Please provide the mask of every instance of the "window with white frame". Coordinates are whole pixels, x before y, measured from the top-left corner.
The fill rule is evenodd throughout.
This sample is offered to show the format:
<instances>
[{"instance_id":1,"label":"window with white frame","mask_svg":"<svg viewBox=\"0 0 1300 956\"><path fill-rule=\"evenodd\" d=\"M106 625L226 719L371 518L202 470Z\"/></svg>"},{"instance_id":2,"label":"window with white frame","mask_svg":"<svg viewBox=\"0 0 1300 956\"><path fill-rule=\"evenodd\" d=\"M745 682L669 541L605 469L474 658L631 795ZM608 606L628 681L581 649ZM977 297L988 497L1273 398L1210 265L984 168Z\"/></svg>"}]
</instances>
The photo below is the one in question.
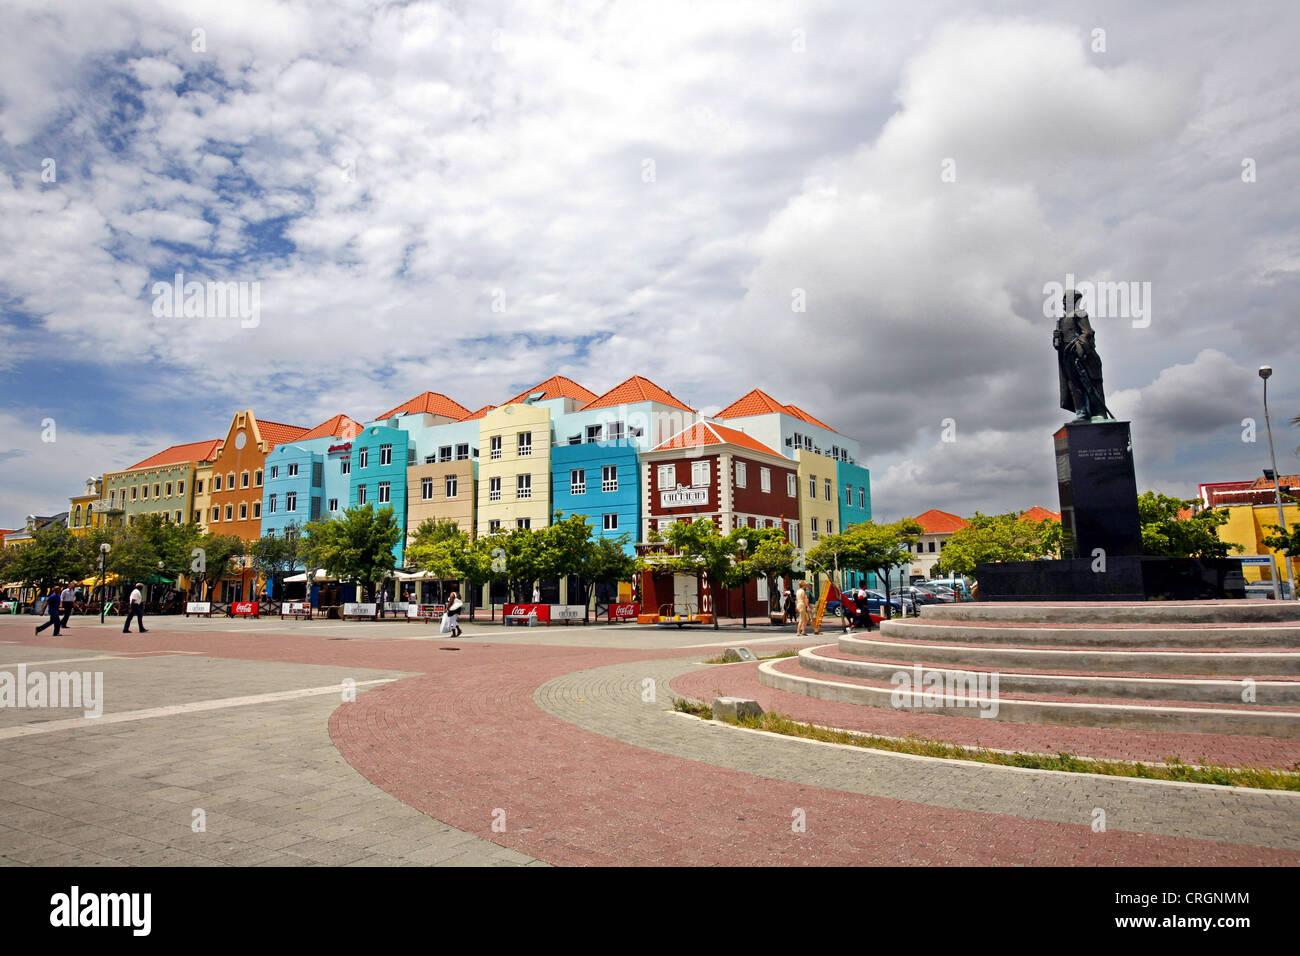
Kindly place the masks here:
<instances>
[{"instance_id":1,"label":"window with white frame","mask_svg":"<svg viewBox=\"0 0 1300 956\"><path fill-rule=\"evenodd\" d=\"M489 501L493 502L497 502L501 500L502 490L501 491L502 481L500 477L493 477L489 479Z\"/></svg>"},{"instance_id":2,"label":"window with white frame","mask_svg":"<svg viewBox=\"0 0 1300 956\"><path fill-rule=\"evenodd\" d=\"M500 520L494 519L493 520L489 520L488 529L491 534L499 531L501 523Z\"/></svg>"},{"instance_id":3,"label":"window with white frame","mask_svg":"<svg viewBox=\"0 0 1300 956\"><path fill-rule=\"evenodd\" d=\"M453 458L453 446L449 445L445 446L441 446L439 450L439 462L450 462Z\"/></svg>"},{"instance_id":4,"label":"window with white frame","mask_svg":"<svg viewBox=\"0 0 1300 956\"><path fill-rule=\"evenodd\" d=\"M287 477L296 477L299 473L299 467L298 463L290 463L287 467Z\"/></svg>"},{"instance_id":5,"label":"window with white frame","mask_svg":"<svg viewBox=\"0 0 1300 956\"><path fill-rule=\"evenodd\" d=\"M211 520L214 522L220 522L220 507L212 507L212 515Z\"/></svg>"},{"instance_id":6,"label":"window with white frame","mask_svg":"<svg viewBox=\"0 0 1300 956\"><path fill-rule=\"evenodd\" d=\"M380 444L380 465L383 466L391 465L392 461L392 443Z\"/></svg>"},{"instance_id":7,"label":"window with white frame","mask_svg":"<svg viewBox=\"0 0 1300 956\"><path fill-rule=\"evenodd\" d=\"M285 499L286 510L290 512L296 511L296 492L286 492Z\"/></svg>"},{"instance_id":8,"label":"window with white frame","mask_svg":"<svg viewBox=\"0 0 1300 956\"><path fill-rule=\"evenodd\" d=\"M460 443L456 445L456 460L467 460L470 456L470 447L468 443Z\"/></svg>"},{"instance_id":9,"label":"window with white frame","mask_svg":"<svg viewBox=\"0 0 1300 956\"><path fill-rule=\"evenodd\" d=\"M517 499L531 499L531 474L523 474L516 477Z\"/></svg>"},{"instance_id":10,"label":"window with white frame","mask_svg":"<svg viewBox=\"0 0 1300 956\"><path fill-rule=\"evenodd\" d=\"M660 490L674 490L676 481L676 468L674 464L664 464L658 466L657 484Z\"/></svg>"},{"instance_id":11,"label":"window with white frame","mask_svg":"<svg viewBox=\"0 0 1300 956\"><path fill-rule=\"evenodd\" d=\"M490 437L490 458L494 460L502 458L502 437L498 435Z\"/></svg>"},{"instance_id":12,"label":"window with white frame","mask_svg":"<svg viewBox=\"0 0 1300 956\"><path fill-rule=\"evenodd\" d=\"M770 493L771 489L771 470L763 466L760 470L760 490L764 493Z\"/></svg>"},{"instance_id":13,"label":"window with white frame","mask_svg":"<svg viewBox=\"0 0 1300 956\"><path fill-rule=\"evenodd\" d=\"M853 490L851 485L845 485L846 497L845 505L851 507L853 502Z\"/></svg>"},{"instance_id":14,"label":"window with white frame","mask_svg":"<svg viewBox=\"0 0 1300 956\"><path fill-rule=\"evenodd\" d=\"M248 507L246 503L240 503L240 520L246 520L248 516Z\"/></svg>"},{"instance_id":15,"label":"window with white frame","mask_svg":"<svg viewBox=\"0 0 1300 956\"><path fill-rule=\"evenodd\" d=\"M256 520L261 518L261 502L256 500L253 504L253 516Z\"/></svg>"},{"instance_id":16,"label":"window with white frame","mask_svg":"<svg viewBox=\"0 0 1300 956\"><path fill-rule=\"evenodd\" d=\"M741 461L734 462L735 476L735 486L738 488L747 488L747 470L746 463Z\"/></svg>"},{"instance_id":17,"label":"window with white frame","mask_svg":"<svg viewBox=\"0 0 1300 956\"><path fill-rule=\"evenodd\" d=\"M824 481L824 487L825 499L829 502L834 500L833 491L833 483L831 479L827 478Z\"/></svg>"},{"instance_id":18,"label":"window with white frame","mask_svg":"<svg viewBox=\"0 0 1300 956\"><path fill-rule=\"evenodd\" d=\"M598 424L586 426L586 443L596 443L601 441L603 426Z\"/></svg>"},{"instance_id":19,"label":"window with white frame","mask_svg":"<svg viewBox=\"0 0 1300 956\"><path fill-rule=\"evenodd\" d=\"M531 529L531 518L516 518L516 527L520 529Z\"/></svg>"},{"instance_id":20,"label":"window with white frame","mask_svg":"<svg viewBox=\"0 0 1300 956\"><path fill-rule=\"evenodd\" d=\"M423 464L432 464L437 462L437 457L436 453L433 454L425 455L423 459Z\"/></svg>"},{"instance_id":21,"label":"window with white frame","mask_svg":"<svg viewBox=\"0 0 1300 956\"><path fill-rule=\"evenodd\" d=\"M274 480L278 478L279 469L278 465L276 465L271 467L271 479Z\"/></svg>"},{"instance_id":22,"label":"window with white frame","mask_svg":"<svg viewBox=\"0 0 1300 956\"><path fill-rule=\"evenodd\" d=\"M708 486L710 477L710 465L708 461L698 461L692 463L692 487L699 487Z\"/></svg>"},{"instance_id":23,"label":"window with white frame","mask_svg":"<svg viewBox=\"0 0 1300 956\"><path fill-rule=\"evenodd\" d=\"M811 528L812 532L817 533L819 526L819 521L817 517L811 517Z\"/></svg>"},{"instance_id":24,"label":"window with white frame","mask_svg":"<svg viewBox=\"0 0 1300 956\"><path fill-rule=\"evenodd\" d=\"M424 477L421 481L421 492L422 500L431 500L433 497L433 479L430 477Z\"/></svg>"},{"instance_id":25,"label":"window with white frame","mask_svg":"<svg viewBox=\"0 0 1300 956\"><path fill-rule=\"evenodd\" d=\"M817 495L817 479L815 475L810 475L810 483L809 488L810 498L816 499Z\"/></svg>"},{"instance_id":26,"label":"window with white frame","mask_svg":"<svg viewBox=\"0 0 1300 956\"><path fill-rule=\"evenodd\" d=\"M340 463L340 475L350 475L350 458L344 457Z\"/></svg>"},{"instance_id":27,"label":"window with white frame","mask_svg":"<svg viewBox=\"0 0 1300 956\"><path fill-rule=\"evenodd\" d=\"M445 497L449 499L458 497L458 476L453 474L445 476Z\"/></svg>"},{"instance_id":28,"label":"window with white frame","mask_svg":"<svg viewBox=\"0 0 1300 956\"><path fill-rule=\"evenodd\" d=\"M521 432L517 434L517 455L520 457L531 456L532 452L532 432Z\"/></svg>"},{"instance_id":29,"label":"window with white frame","mask_svg":"<svg viewBox=\"0 0 1300 956\"><path fill-rule=\"evenodd\" d=\"M234 512L233 511L233 505L225 505L225 521L232 521Z\"/></svg>"},{"instance_id":30,"label":"window with white frame","mask_svg":"<svg viewBox=\"0 0 1300 956\"><path fill-rule=\"evenodd\" d=\"M787 493L788 497L797 497L797 480L795 475L791 473L787 473Z\"/></svg>"},{"instance_id":31,"label":"window with white frame","mask_svg":"<svg viewBox=\"0 0 1300 956\"><path fill-rule=\"evenodd\" d=\"M368 448L363 447L359 451L359 468L364 469L368 467Z\"/></svg>"},{"instance_id":32,"label":"window with white frame","mask_svg":"<svg viewBox=\"0 0 1300 956\"><path fill-rule=\"evenodd\" d=\"M585 469L573 469L570 473L570 494L574 496L586 495Z\"/></svg>"},{"instance_id":33,"label":"window with white frame","mask_svg":"<svg viewBox=\"0 0 1300 956\"><path fill-rule=\"evenodd\" d=\"M618 530L618 513L607 513L603 515L603 530L608 531L614 531Z\"/></svg>"},{"instance_id":34,"label":"window with white frame","mask_svg":"<svg viewBox=\"0 0 1300 956\"><path fill-rule=\"evenodd\" d=\"M391 502L391 481L380 481L378 484L378 504L385 504Z\"/></svg>"},{"instance_id":35,"label":"window with white frame","mask_svg":"<svg viewBox=\"0 0 1300 956\"><path fill-rule=\"evenodd\" d=\"M625 434L624 423L620 421L610 423L607 427L607 433L606 440L610 442L618 442L623 440Z\"/></svg>"},{"instance_id":36,"label":"window with white frame","mask_svg":"<svg viewBox=\"0 0 1300 956\"><path fill-rule=\"evenodd\" d=\"M359 484L357 491L357 501L358 505L364 505L367 501L367 489L365 484Z\"/></svg>"},{"instance_id":37,"label":"window with white frame","mask_svg":"<svg viewBox=\"0 0 1300 956\"><path fill-rule=\"evenodd\" d=\"M241 473L241 488L248 488L250 484L250 474L247 470Z\"/></svg>"},{"instance_id":38,"label":"window with white frame","mask_svg":"<svg viewBox=\"0 0 1300 956\"><path fill-rule=\"evenodd\" d=\"M788 526L788 539L792 547L796 548L800 547L799 538L799 526L797 522L791 522Z\"/></svg>"},{"instance_id":39,"label":"window with white frame","mask_svg":"<svg viewBox=\"0 0 1300 956\"><path fill-rule=\"evenodd\" d=\"M227 474L227 490L234 490L236 486L235 483L235 474L232 472Z\"/></svg>"},{"instance_id":40,"label":"window with white frame","mask_svg":"<svg viewBox=\"0 0 1300 956\"><path fill-rule=\"evenodd\" d=\"M827 518L825 530L827 534L833 534L834 530L833 521Z\"/></svg>"},{"instance_id":41,"label":"window with white frame","mask_svg":"<svg viewBox=\"0 0 1300 956\"><path fill-rule=\"evenodd\" d=\"M173 482L167 482L165 488L165 496L170 498L173 494Z\"/></svg>"},{"instance_id":42,"label":"window with white frame","mask_svg":"<svg viewBox=\"0 0 1300 956\"><path fill-rule=\"evenodd\" d=\"M606 465L602 467L602 492L614 492L618 490L618 470L616 465Z\"/></svg>"},{"instance_id":43,"label":"window with white frame","mask_svg":"<svg viewBox=\"0 0 1300 956\"><path fill-rule=\"evenodd\" d=\"M858 492L859 506L860 508L865 509L865 489L860 487Z\"/></svg>"},{"instance_id":44,"label":"window with white frame","mask_svg":"<svg viewBox=\"0 0 1300 956\"><path fill-rule=\"evenodd\" d=\"M334 512L339 510L339 503L337 498L332 498L328 500L328 511Z\"/></svg>"},{"instance_id":45,"label":"window with white frame","mask_svg":"<svg viewBox=\"0 0 1300 956\"><path fill-rule=\"evenodd\" d=\"M260 468L254 471L254 486L259 487L263 486L263 472Z\"/></svg>"},{"instance_id":46,"label":"window with white frame","mask_svg":"<svg viewBox=\"0 0 1300 956\"><path fill-rule=\"evenodd\" d=\"M268 514L273 514L277 513L277 494L270 494L268 497Z\"/></svg>"}]
</instances>

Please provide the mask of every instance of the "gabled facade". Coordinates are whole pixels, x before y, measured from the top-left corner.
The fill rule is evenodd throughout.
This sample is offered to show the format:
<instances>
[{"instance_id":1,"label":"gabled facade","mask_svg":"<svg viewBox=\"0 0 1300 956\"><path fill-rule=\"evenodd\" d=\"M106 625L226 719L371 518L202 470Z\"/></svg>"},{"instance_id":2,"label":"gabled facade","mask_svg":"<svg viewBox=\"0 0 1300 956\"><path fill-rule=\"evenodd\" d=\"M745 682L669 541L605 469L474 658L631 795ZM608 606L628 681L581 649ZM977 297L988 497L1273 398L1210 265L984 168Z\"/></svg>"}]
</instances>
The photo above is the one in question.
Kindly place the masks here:
<instances>
[{"instance_id":1,"label":"gabled facade","mask_svg":"<svg viewBox=\"0 0 1300 956\"><path fill-rule=\"evenodd\" d=\"M68 526L75 534L85 534L100 526L103 520L103 513L96 510L102 495L102 478L92 477L87 478L84 493L70 498L70 504Z\"/></svg>"},{"instance_id":2,"label":"gabled facade","mask_svg":"<svg viewBox=\"0 0 1300 956\"><path fill-rule=\"evenodd\" d=\"M101 481L99 502L93 508L110 523L129 525L141 515L158 514L173 523L186 523L193 520L194 481L197 468L213 460L221 447L220 439L210 440L172 446L122 471L106 472Z\"/></svg>"},{"instance_id":3,"label":"gabled facade","mask_svg":"<svg viewBox=\"0 0 1300 956\"><path fill-rule=\"evenodd\" d=\"M337 415L294 440L277 445L266 457L262 507L262 534L282 535L290 523L300 528L310 520L337 515L346 507L349 499L350 473L339 464L344 453L350 455L352 441L363 428L359 423L345 415Z\"/></svg>"},{"instance_id":4,"label":"gabled facade","mask_svg":"<svg viewBox=\"0 0 1300 956\"><path fill-rule=\"evenodd\" d=\"M306 432L305 428L257 419L251 410L243 410L234 416L226 436L212 463L212 476L205 492L209 497L207 528L215 533L236 536L249 542L261 536L262 511L266 458L280 444L300 438Z\"/></svg>"},{"instance_id":5,"label":"gabled facade","mask_svg":"<svg viewBox=\"0 0 1300 956\"><path fill-rule=\"evenodd\" d=\"M353 439L350 457L349 507L372 504L377 512L387 507L392 509L396 521L404 530L407 526L407 466L410 435L403 429L386 425L369 424ZM402 567L407 537L403 534L393 548L394 559L398 567Z\"/></svg>"}]
</instances>

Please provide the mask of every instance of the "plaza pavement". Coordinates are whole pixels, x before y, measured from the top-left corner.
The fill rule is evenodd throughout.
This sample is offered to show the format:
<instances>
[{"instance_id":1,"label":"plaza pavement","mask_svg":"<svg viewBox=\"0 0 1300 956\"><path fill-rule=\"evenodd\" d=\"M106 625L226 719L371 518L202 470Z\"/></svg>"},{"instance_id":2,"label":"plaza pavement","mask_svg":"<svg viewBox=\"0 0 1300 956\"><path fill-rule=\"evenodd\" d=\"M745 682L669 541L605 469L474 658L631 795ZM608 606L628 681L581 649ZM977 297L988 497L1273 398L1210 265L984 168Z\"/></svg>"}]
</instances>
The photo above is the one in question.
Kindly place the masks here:
<instances>
[{"instance_id":1,"label":"plaza pavement","mask_svg":"<svg viewBox=\"0 0 1300 956\"><path fill-rule=\"evenodd\" d=\"M32 637L33 617L0 618L0 669L102 671L104 717L63 710L0 709L0 861L8 865L533 865L556 864L1300 864L1300 795L1047 773L844 749L714 725L670 711L673 692L702 697L748 677L754 665L706 666L699 662L724 645L797 647L792 630L660 630L621 625L520 628L466 624L464 639L451 640L426 623L152 618L148 635L121 635L121 620L77 619L61 638ZM1094 830L1098 808L1106 813L1105 831Z\"/></svg>"}]
</instances>

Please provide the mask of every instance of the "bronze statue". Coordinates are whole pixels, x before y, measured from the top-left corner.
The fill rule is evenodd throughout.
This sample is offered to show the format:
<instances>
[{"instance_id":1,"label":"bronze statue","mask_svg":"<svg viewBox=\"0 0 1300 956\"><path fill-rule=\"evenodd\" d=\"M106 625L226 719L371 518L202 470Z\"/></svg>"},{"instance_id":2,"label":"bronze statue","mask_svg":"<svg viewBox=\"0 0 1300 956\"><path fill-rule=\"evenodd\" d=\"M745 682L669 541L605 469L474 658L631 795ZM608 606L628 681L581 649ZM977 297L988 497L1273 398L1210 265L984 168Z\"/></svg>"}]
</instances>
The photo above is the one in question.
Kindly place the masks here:
<instances>
[{"instance_id":1,"label":"bronze statue","mask_svg":"<svg viewBox=\"0 0 1300 956\"><path fill-rule=\"evenodd\" d=\"M1064 314L1058 321L1053 337L1053 346L1057 350L1061 408L1075 412L1077 420L1086 421L1096 418L1113 420L1113 416L1105 405L1101 361L1095 345L1095 337L1086 312L1079 307L1083 295L1076 290L1067 290L1063 297Z\"/></svg>"}]
</instances>

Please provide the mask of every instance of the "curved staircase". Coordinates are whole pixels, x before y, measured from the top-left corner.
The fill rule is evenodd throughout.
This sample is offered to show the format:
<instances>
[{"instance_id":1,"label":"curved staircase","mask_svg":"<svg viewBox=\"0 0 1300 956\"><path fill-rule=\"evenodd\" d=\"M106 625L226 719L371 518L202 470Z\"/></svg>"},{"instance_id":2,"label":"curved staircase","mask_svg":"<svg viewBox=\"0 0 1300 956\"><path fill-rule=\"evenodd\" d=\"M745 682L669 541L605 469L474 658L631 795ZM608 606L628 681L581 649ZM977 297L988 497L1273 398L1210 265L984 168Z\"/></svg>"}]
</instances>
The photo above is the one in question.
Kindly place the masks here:
<instances>
[{"instance_id":1,"label":"curved staircase","mask_svg":"<svg viewBox=\"0 0 1300 956\"><path fill-rule=\"evenodd\" d=\"M1291 738L1300 737L1300 604L1230 601L1201 603L1089 604L978 603L923 606L920 618L881 622L881 630L842 637L837 644L805 649L798 657L767 661L759 667L759 681L765 686L827 700L953 716L1060 725Z\"/></svg>"}]
</instances>

